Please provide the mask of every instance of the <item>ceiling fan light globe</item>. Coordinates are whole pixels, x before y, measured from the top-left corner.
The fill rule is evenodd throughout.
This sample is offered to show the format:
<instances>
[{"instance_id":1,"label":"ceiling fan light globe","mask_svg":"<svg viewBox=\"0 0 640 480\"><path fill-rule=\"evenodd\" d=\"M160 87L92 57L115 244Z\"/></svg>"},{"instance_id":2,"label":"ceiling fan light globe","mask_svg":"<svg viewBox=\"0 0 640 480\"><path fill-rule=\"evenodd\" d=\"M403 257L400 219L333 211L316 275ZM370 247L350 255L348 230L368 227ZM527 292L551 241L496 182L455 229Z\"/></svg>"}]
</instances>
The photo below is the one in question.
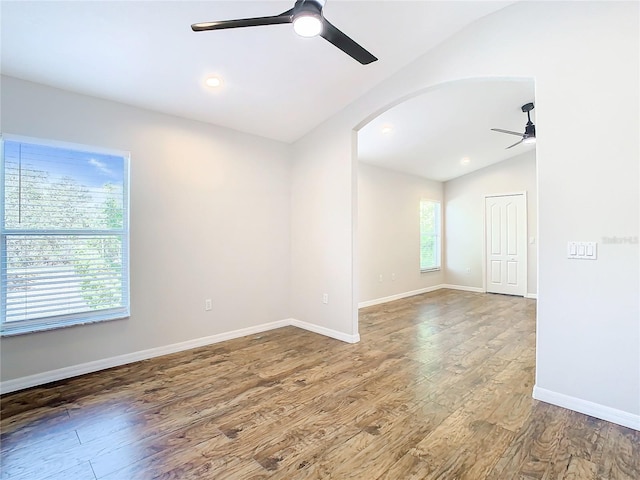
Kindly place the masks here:
<instances>
[{"instance_id":1,"label":"ceiling fan light globe","mask_svg":"<svg viewBox=\"0 0 640 480\"><path fill-rule=\"evenodd\" d=\"M302 37L313 37L319 35L322 31L322 21L319 15L315 14L299 14L293 21L293 27L295 32Z\"/></svg>"},{"instance_id":2,"label":"ceiling fan light globe","mask_svg":"<svg viewBox=\"0 0 640 480\"><path fill-rule=\"evenodd\" d=\"M536 137L534 136L530 136L523 138L522 142L525 144L535 144L536 142Z\"/></svg>"}]
</instances>

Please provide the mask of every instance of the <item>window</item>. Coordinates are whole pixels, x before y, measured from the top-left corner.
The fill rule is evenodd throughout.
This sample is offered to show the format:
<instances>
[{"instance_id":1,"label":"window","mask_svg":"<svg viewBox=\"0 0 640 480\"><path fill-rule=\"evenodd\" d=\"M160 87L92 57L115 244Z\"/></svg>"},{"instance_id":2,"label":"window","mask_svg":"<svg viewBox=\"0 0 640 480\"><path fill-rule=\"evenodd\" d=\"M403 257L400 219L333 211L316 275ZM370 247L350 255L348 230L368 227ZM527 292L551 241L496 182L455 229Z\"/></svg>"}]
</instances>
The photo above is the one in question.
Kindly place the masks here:
<instances>
[{"instance_id":1,"label":"window","mask_svg":"<svg viewBox=\"0 0 640 480\"><path fill-rule=\"evenodd\" d=\"M435 270L439 270L441 266L441 205L439 201L423 200L420 201L420 269L422 272Z\"/></svg>"},{"instance_id":2,"label":"window","mask_svg":"<svg viewBox=\"0 0 640 480\"><path fill-rule=\"evenodd\" d=\"M1 309L0 327L3 335L24 333L129 316L128 213L128 187L129 155L121 152L112 152L80 146L62 145L5 136L2 140L2 164L0 170L0 181L3 193L0 197L0 243Z\"/></svg>"}]
</instances>

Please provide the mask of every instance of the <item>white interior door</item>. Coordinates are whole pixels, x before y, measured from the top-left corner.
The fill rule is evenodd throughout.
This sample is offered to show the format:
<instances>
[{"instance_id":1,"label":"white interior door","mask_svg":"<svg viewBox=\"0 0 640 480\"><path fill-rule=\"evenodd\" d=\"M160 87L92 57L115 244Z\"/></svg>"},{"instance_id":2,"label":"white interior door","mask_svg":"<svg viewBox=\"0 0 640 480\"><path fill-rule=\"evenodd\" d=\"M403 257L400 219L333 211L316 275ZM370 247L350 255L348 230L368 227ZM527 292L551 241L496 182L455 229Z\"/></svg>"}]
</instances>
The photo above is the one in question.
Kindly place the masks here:
<instances>
[{"instance_id":1,"label":"white interior door","mask_svg":"<svg viewBox=\"0 0 640 480\"><path fill-rule=\"evenodd\" d=\"M526 201L524 193L515 195L487 196L485 200L486 237L486 292L526 296L527 268L527 218Z\"/></svg>"}]
</instances>

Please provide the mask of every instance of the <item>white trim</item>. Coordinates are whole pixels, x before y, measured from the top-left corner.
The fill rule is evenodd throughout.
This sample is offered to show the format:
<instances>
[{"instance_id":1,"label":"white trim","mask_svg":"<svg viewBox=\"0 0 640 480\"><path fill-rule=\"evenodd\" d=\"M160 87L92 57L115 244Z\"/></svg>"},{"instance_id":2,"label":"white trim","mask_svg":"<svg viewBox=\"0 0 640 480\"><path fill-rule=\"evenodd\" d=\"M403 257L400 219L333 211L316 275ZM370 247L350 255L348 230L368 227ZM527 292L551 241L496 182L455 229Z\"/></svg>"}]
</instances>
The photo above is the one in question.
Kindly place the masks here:
<instances>
[{"instance_id":1,"label":"white trim","mask_svg":"<svg viewBox=\"0 0 640 480\"><path fill-rule=\"evenodd\" d=\"M459 285L448 284L444 284L440 286L443 288L457 290L478 293L486 293L484 289L485 288Z\"/></svg>"},{"instance_id":2,"label":"white trim","mask_svg":"<svg viewBox=\"0 0 640 480\"><path fill-rule=\"evenodd\" d=\"M313 332L321 335L340 340L349 343L356 343L360 341L360 337L358 333L352 335L306 322L295 319L289 319L289 325Z\"/></svg>"},{"instance_id":3,"label":"white trim","mask_svg":"<svg viewBox=\"0 0 640 480\"><path fill-rule=\"evenodd\" d=\"M102 147L72 142L63 141L38 137L34 137L2 132L0 132L0 140L35 144L57 148L61 148L78 151L86 151L88 148L91 153L120 156L124 156L130 161L131 155L130 151L123 150L107 147Z\"/></svg>"},{"instance_id":4,"label":"white trim","mask_svg":"<svg viewBox=\"0 0 640 480\"><path fill-rule=\"evenodd\" d=\"M352 332L359 337L359 325L358 298L356 292L359 291L359 241L359 210L358 206L359 192L358 188L359 184L358 140L358 131L352 128L351 133L351 186L352 190L351 203L351 213L352 215L351 230L351 296Z\"/></svg>"},{"instance_id":5,"label":"white trim","mask_svg":"<svg viewBox=\"0 0 640 480\"><path fill-rule=\"evenodd\" d=\"M586 400L570 396L542 388L535 385L533 391L533 398L544 402L565 408L623 426L640 431L640 415L634 414L599 404Z\"/></svg>"},{"instance_id":6,"label":"white trim","mask_svg":"<svg viewBox=\"0 0 640 480\"><path fill-rule=\"evenodd\" d=\"M438 290L445 287L442 285L435 285L437 286L428 287L416 290L410 291L370 300L361 302L358 304L358 308L363 308L393 301L408 297L430 292Z\"/></svg>"},{"instance_id":7,"label":"white trim","mask_svg":"<svg viewBox=\"0 0 640 480\"><path fill-rule=\"evenodd\" d=\"M537 299L538 297L538 295L534 293L527 293L525 296L525 298L532 299Z\"/></svg>"},{"instance_id":8,"label":"white trim","mask_svg":"<svg viewBox=\"0 0 640 480\"><path fill-rule=\"evenodd\" d=\"M401 293L361 302L358 305L358 309L390 302L409 297L435 291L442 289L449 289L479 293L485 293L484 288L449 284L441 284L424 288Z\"/></svg>"},{"instance_id":9,"label":"white trim","mask_svg":"<svg viewBox=\"0 0 640 480\"><path fill-rule=\"evenodd\" d=\"M508 193L504 193L486 194L484 196L485 198L498 197L513 196L526 195L527 191L526 190L524 191L520 191Z\"/></svg>"},{"instance_id":10,"label":"white trim","mask_svg":"<svg viewBox=\"0 0 640 480\"><path fill-rule=\"evenodd\" d=\"M3 394L77 376L148 359L238 338L288 326L293 326L349 343L357 343L360 339L359 334L351 335L294 319L285 319L241 329L154 348L71 366L0 382L0 392Z\"/></svg>"}]
</instances>

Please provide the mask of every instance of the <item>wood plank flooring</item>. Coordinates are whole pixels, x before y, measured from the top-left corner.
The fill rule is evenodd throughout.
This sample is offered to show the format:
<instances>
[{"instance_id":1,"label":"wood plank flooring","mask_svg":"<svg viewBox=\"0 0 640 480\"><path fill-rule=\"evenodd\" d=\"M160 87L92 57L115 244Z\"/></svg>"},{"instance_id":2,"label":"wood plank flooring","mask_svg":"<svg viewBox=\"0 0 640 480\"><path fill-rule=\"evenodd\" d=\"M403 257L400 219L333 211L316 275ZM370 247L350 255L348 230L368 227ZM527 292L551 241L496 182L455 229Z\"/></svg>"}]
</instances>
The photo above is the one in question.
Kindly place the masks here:
<instances>
[{"instance_id":1,"label":"wood plank flooring","mask_svg":"<svg viewBox=\"0 0 640 480\"><path fill-rule=\"evenodd\" d=\"M1 397L1 478L18 480L247 479L403 479L640 480L640 432L532 400L535 350L535 301L522 298L442 290L360 310L361 343L352 345L291 327L124 366Z\"/></svg>"}]
</instances>

